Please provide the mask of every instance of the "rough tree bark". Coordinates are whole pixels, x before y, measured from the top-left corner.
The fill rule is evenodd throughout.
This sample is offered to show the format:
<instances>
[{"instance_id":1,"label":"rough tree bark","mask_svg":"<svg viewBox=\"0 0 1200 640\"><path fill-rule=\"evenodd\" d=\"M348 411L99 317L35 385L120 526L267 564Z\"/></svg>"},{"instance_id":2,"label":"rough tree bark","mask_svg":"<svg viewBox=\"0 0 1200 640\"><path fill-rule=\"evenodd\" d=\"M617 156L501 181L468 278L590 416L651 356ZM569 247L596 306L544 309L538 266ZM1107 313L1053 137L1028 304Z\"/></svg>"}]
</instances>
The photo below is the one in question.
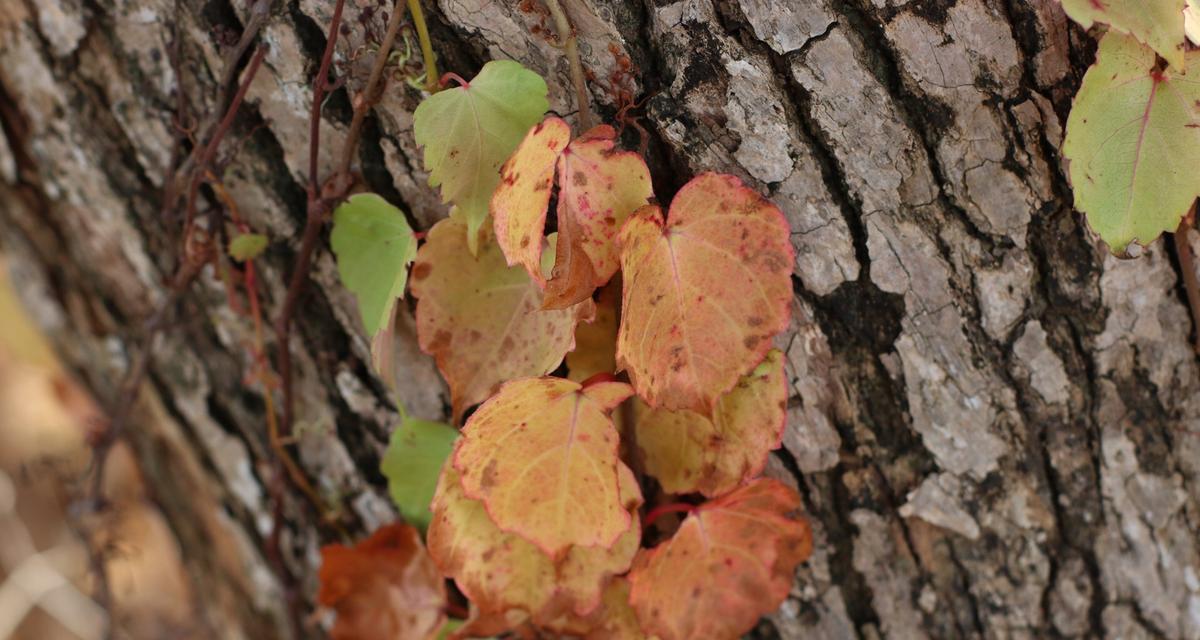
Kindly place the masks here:
<instances>
[{"instance_id":1,"label":"rough tree bark","mask_svg":"<svg viewBox=\"0 0 1200 640\"><path fill-rule=\"evenodd\" d=\"M623 55L633 59L633 95L649 98L642 111L660 200L701 170L733 172L771 197L788 214L796 251L794 325L782 338L793 386L788 431L769 472L800 487L815 522L817 551L798 573L792 596L768 624L782 638L1200 638L1200 375L1174 249L1158 241L1137 260L1115 260L1094 242L1074 209L1058 151L1070 99L1095 48L1092 38L1068 23L1055 0L569 0L597 109L611 119L616 105L609 85ZM177 80L196 113L212 101L223 46L243 25L249 3L238 0L0 0L0 242L12 258L22 294L80 377L103 399L111 399L145 320L161 301L175 261L177 218L159 216L159 193L170 150ZM161 340L129 437L187 555L205 615L200 637L271 638L286 626L281 584L263 553L271 527L270 470L260 391L244 384L251 324L229 308L220 282L208 273L185 295L177 321ZM368 344L326 247L321 249L291 347L296 355L300 461L322 492L339 500L363 532L393 518L377 463L396 415L383 387L369 372ZM332 2L277 1L261 39L270 47L232 138L246 138L224 178L245 217L273 241L261 264L268 310L277 309L303 223L309 98ZM427 3L442 67L468 75L489 58L514 58L547 75L556 112L575 112L566 61L547 39L537 0L440 0ZM422 229L446 214L423 173L410 128L419 92L394 80L368 126L359 159L368 186L404 208ZM398 359L401 399L416 416L446 416L447 394L432 363L413 344L411 312L403 311ZM299 495L288 494L283 509L285 562L311 599L318 546L331 538ZM343 61L383 30L383 16L359 17L375 0L351 0ZM322 166L328 169L349 120L346 92L338 92L324 109ZM167 54L174 26L181 35L181 78L176 78Z\"/></svg>"}]
</instances>

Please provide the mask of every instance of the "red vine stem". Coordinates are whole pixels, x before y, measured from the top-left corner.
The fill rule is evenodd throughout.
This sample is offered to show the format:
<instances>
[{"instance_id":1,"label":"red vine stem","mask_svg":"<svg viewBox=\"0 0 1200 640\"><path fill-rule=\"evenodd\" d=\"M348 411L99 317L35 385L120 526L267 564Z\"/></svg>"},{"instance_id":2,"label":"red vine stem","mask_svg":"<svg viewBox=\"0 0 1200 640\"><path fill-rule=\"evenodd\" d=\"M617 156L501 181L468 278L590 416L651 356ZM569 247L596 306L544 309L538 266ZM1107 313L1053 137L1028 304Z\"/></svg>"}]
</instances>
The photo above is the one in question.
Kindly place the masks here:
<instances>
[{"instance_id":1,"label":"red vine stem","mask_svg":"<svg viewBox=\"0 0 1200 640\"><path fill-rule=\"evenodd\" d=\"M452 72L447 72L441 76L440 82L440 86L444 88L450 81L454 81L462 87L465 88L469 88L469 82L456 73Z\"/></svg>"},{"instance_id":2,"label":"red vine stem","mask_svg":"<svg viewBox=\"0 0 1200 640\"><path fill-rule=\"evenodd\" d=\"M1194 350L1200 355L1200 283L1197 276L1195 260L1188 238L1188 232L1192 225L1196 210L1195 203L1174 234L1173 238L1180 266L1181 275L1184 285L1193 321L1194 343Z\"/></svg>"},{"instance_id":3,"label":"red vine stem","mask_svg":"<svg viewBox=\"0 0 1200 640\"><path fill-rule=\"evenodd\" d=\"M345 160L352 157L359 137L348 137L342 150L343 166L321 187L318 174L320 113L328 85L328 74L340 29L344 0L337 0L329 27L326 46L314 85L313 100L310 116L309 174L308 179L305 227L285 298L275 324L278 347L277 367L281 382L283 407L279 433L284 442L290 439L294 422L295 404L290 346L290 332L296 309L308 277L313 255L320 233L332 206L343 198L351 186L351 180ZM382 43L369 80L363 91L364 99L356 101L354 119L360 122L374 102L369 97L377 95L377 87L384 77L382 71L389 55L399 24L399 16L393 15L388 27L389 35ZM400 7L395 7L394 13L400 12Z\"/></svg>"},{"instance_id":4,"label":"red vine stem","mask_svg":"<svg viewBox=\"0 0 1200 640\"><path fill-rule=\"evenodd\" d=\"M555 22L556 30L569 64L571 76L577 96L580 128L585 131L592 129L592 118L590 108L590 100L587 92L585 75L580 59L575 31L565 11L557 0L545 0L545 4Z\"/></svg>"},{"instance_id":5,"label":"red vine stem","mask_svg":"<svg viewBox=\"0 0 1200 640\"><path fill-rule=\"evenodd\" d=\"M363 123L368 112L378 101L383 87L379 82L388 61L390 51L397 35L405 13L405 7L397 2L390 17L386 30L364 91L356 99L351 125L342 148L341 163L335 175L344 175L349 173L354 151L361 133Z\"/></svg>"},{"instance_id":6,"label":"red vine stem","mask_svg":"<svg viewBox=\"0 0 1200 640\"><path fill-rule=\"evenodd\" d=\"M643 529L647 529L651 527L658 518L669 513L691 513L697 509L697 506L684 503L666 503L658 506L649 512L645 518L643 525Z\"/></svg>"}]
</instances>

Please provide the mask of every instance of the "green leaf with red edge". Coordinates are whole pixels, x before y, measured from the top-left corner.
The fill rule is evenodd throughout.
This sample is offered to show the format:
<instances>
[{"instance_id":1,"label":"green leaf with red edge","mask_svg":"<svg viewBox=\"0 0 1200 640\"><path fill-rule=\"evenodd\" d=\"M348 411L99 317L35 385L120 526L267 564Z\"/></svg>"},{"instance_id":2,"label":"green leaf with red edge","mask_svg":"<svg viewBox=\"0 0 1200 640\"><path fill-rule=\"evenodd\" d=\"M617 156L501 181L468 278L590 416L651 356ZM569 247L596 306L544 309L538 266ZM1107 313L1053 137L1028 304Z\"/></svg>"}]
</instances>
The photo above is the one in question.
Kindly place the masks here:
<instances>
[{"instance_id":1,"label":"green leaf with red edge","mask_svg":"<svg viewBox=\"0 0 1200 640\"><path fill-rule=\"evenodd\" d=\"M762 472L770 451L779 447L786 420L787 393L782 352L772 349L762 363L719 400L712 419L687 410L652 409L639 401L635 406L636 443L642 455L646 471L655 477L667 492L680 494L698 492L710 497L721 495Z\"/></svg>"},{"instance_id":2,"label":"green leaf with red edge","mask_svg":"<svg viewBox=\"0 0 1200 640\"><path fill-rule=\"evenodd\" d=\"M637 153L615 149L616 131L609 125L600 125L573 141L558 159L559 192L557 213L560 233L558 259L547 287L547 308L562 308L588 297L594 289L607 283L620 266L620 254L617 237L622 225L634 211L650 202L653 192L649 170L644 160ZM570 242L573 252L563 250L563 242ZM585 264L577 266L566 261L568 257Z\"/></svg>"},{"instance_id":3,"label":"green leaf with red edge","mask_svg":"<svg viewBox=\"0 0 1200 640\"><path fill-rule=\"evenodd\" d=\"M658 206L645 206L629 217L620 234L624 288L617 356L618 366L627 371L640 397L656 408L685 409L710 416L718 399L735 385L741 376L760 363L771 345L771 338L788 326L792 293L791 272L793 257L788 225L780 210L733 176L705 173L691 180L677 193L665 222Z\"/></svg>"},{"instance_id":4,"label":"green leaf with red edge","mask_svg":"<svg viewBox=\"0 0 1200 640\"><path fill-rule=\"evenodd\" d=\"M579 320L591 318L595 307L590 300L566 310L541 311L543 293L521 267L508 267L489 230L482 233L477 257L467 251L465 223L449 218L434 225L419 251L412 272L411 292L418 300L416 311L418 341L423 351L433 356L450 388L454 420L457 424L467 408L488 398L502 382L515 378L545 374L555 369L574 345L574 327ZM553 252L546 252L546 262L553 260Z\"/></svg>"},{"instance_id":5,"label":"green leaf with red edge","mask_svg":"<svg viewBox=\"0 0 1200 640\"><path fill-rule=\"evenodd\" d=\"M1062 0L1063 7L1068 16L1087 29L1097 22L1108 24L1112 30L1130 35L1151 48L1176 68L1182 68L1184 64L1185 41L1185 0Z\"/></svg>"},{"instance_id":6,"label":"green leaf with red edge","mask_svg":"<svg viewBox=\"0 0 1200 640\"><path fill-rule=\"evenodd\" d=\"M1200 193L1200 130L1200 52L1187 53L1189 75L1184 75L1172 68L1157 71L1154 53L1131 37L1111 31L1100 42L1096 63L1087 71L1068 120L1063 152L1069 163L1069 173L1075 196L1075 206L1086 214L1089 225L1118 255L1126 253L1129 243L1149 244L1165 231L1174 231Z\"/></svg>"},{"instance_id":7,"label":"green leaf with red edge","mask_svg":"<svg viewBox=\"0 0 1200 640\"><path fill-rule=\"evenodd\" d=\"M489 201L500 179L499 169L531 127L539 121L548 108L546 83L541 77L514 61L496 60L487 63L467 85L443 90L428 97L415 109L413 128L416 142L424 147L424 161L431 186L440 186L444 202L453 203L452 216L465 220L469 231L468 246L473 254L478 248L478 232L487 216Z\"/></svg>"},{"instance_id":8,"label":"green leaf with red edge","mask_svg":"<svg viewBox=\"0 0 1200 640\"><path fill-rule=\"evenodd\" d=\"M542 271L542 253L545 222L554 182L556 160L570 140L570 127L560 118L551 116L533 127L502 167L500 183L493 194L490 204L497 242L503 251L510 266L521 264L536 281L544 283Z\"/></svg>"},{"instance_id":9,"label":"green leaf with red edge","mask_svg":"<svg viewBox=\"0 0 1200 640\"><path fill-rule=\"evenodd\" d=\"M588 298L596 288L607 283L619 267L619 250L616 237L622 224L634 210L650 201L652 189L648 166L637 153L615 150L616 131L608 125L597 126L569 144L570 127L558 117L549 117L531 130L501 171L501 182L493 196L491 206L498 241L510 265L522 264L535 279L541 280L541 244L536 241L542 234L555 175L559 186L557 213L557 257L546 290L545 308L564 308Z\"/></svg>"},{"instance_id":10,"label":"green leaf with red edge","mask_svg":"<svg viewBox=\"0 0 1200 640\"><path fill-rule=\"evenodd\" d=\"M320 587L317 597L319 603L336 611L337 619L329 635L334 640L360 640L365 638L435 639L446 620L444 612L446 597L441 576L422 544L417 530L409 525L394 524L382 527L354 547L332 544L321 548L322 561L319 573Z\"/></svg>"},{"instance_id":11,"label":"green leaf with red edge","mask_svg":"<svg viewBox=\"0 0 1200 640\"><path fill-rule=\"evenodd\" d=\"M790 592L796 566L810 555L812 543L810 526L798 512L802 502L794 490L773 479L760 479L702 505L689 514L672 538L656 547L640 552L630 573L630 601L644 630L665 640L733 640L753 628L760 617L778 607Z\"/></svg>"},{"instance_id":12,"label":"green leaf with red edge","mask_svg":"<svg viewBox=\"0 0 1200 640\"><path fill-rule=\"evenodd\" d=\"M501 531L491 520L481 502L469 498L462 489L460 473L449 465L444 471L434 499L434 519L428 531L430 553L445 575L452 578L474 605L491 619L518 609L539 625L566 616L587 616L599 606L604 586L611 576L627 571L641 542L636 510L642 503L636 480L629 468L620 465L620 482L622 505L634 523L611 548L572 546L557 563L531 543L517 535ZM524 616L504 615L504 620L522 620Z\"/></svg>"},{"instance_id":13,"label":"green leaf with red edge","mask_svg":"<svg viewBox=\"0 0 1200 640\"><path fill-rule=\"evenodd\" d=\"M483 502L492 521L502 530L518 534L557 560L573 546L611 547L632 524L619 491L619 435L608 413L633 392L626 383L601 381L586 387L563 378L543 377L510 381L472 415L465 426L452 458L454 468L462 474L462 486L467 496Z\"/></svg>"}]
</instances>

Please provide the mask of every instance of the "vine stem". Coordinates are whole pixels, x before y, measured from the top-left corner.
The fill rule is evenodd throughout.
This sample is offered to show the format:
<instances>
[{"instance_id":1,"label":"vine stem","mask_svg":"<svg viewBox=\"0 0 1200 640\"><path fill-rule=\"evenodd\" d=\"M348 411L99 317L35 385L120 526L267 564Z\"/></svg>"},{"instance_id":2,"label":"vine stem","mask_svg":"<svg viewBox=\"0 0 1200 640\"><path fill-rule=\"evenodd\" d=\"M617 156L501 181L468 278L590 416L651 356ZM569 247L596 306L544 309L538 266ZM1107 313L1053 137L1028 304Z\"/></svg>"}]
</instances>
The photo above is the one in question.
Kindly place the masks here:
<instances>
[{"instance_id":1,"label":"vine stem","mask_svg":"<svg viewBox=\"0 0 1200 640\"><path fill-rule=\"evenodd\" d=\"M382 76L405 13L404 6L397 2L390 17L386 30L364 91L356 100L350 129L342 148L341 161L336 174L344 175L349 173L354 151L361 135L363 123L368 112L378 101L383 87L378 82ZM410 0L409 5L416 4Z\"/></svg>"},{"instance_id":2,"label":"vine stem","mask_svg":"<svg viewBox=\"0 0 1200 640\"><path fill-rule=\"evenodd\" d=\"M556 30L569 64L571 76L577 96L580 126L583 131L589 131L593 125L585 76L579 55L577 40L574 29L565 11L558 0L544 0L546 6L550 12L556 26Z\"/></svg>"},{"instance_id":3,"label":"vine stem","mask_svg":"<svg viewBox=\"0 0 1200 640\"><path fill-rule=\"evenodd\" d=\"M407 0L408 7L413 19L422 53L423 62L425 67L426 85L426 90L435 94L440 88L438 70L436 60L420 0Z\"/></svg>"},{"instance_id":4,"label":"vine stem","mask_svg":"<svg viewBox=\"0 0 1200 640\"><path fill-rule=\"evenodd\" d=\"M329 26L326 46L314 85L310 122L309 172L308 178L305 227L283 304L274 324L278 345L277 367L282 389L282 416L279 432L283 441L290 440L294 423L295 404L290 345L290 332L296 309L308 277L314 251L327 217L333 206L345 196L352 184L348 169L347 159L353 157L353 151L358 141L359 133L347 138L341 155L343 166L321 186L318 172L320 116L328 83L329 71L339 32L345 0L337 0ZM382 43L370 77L363 91L364 99L356 101L353 120L360 123L372 106L373 100L367 98L377 95L377 87L383 78L383 68L389 56L400 18L394 14L389 21L389 35ZM392 13L401 12L398 6Z\"/></svg>"},{"instance_id":5,"label":"vine stem","mask_svg":"<svg viewBox=\"0 0 1200 640\"><path fill-rule=\"evenodd\" d=\"M651 527L658 518L669 513L692 513L698 508L694 505L683 503L668 503L657 506L649 512L645 518L643 525L643 529L647 529Z\"/></svg>"},{"instance_id":6,"label":"vine stem","mask_svg":"<svg viewBox=\"0 0 1200 640\"><path fill-rule=\"evenodd\" d=\"M1194 343L1194 350L1200 355L1200 282L1197 277L1195 259L1187 236L1196 212L1196 207L1194 203L1192 208L1182 221L1176 231L1172 234L1180 266L1181 273L1193 321Z\"/></svg>"}]
</instances>

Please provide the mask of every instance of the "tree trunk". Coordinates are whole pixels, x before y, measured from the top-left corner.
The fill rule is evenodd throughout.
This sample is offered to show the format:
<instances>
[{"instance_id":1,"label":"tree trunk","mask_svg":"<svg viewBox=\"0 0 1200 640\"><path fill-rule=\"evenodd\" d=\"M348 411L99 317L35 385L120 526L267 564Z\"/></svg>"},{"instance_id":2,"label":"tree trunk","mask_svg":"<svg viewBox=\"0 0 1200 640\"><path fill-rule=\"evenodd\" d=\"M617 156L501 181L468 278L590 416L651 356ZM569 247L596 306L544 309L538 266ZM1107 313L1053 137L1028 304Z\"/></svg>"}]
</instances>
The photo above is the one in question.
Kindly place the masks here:
<instances>
[{"instance_id":1,"label":"tree trunk","mask_svg":"<svg viewBox=\"0 0 1200 640\"><path fill-rule=\"evenodd\" d=\"M791 597L763 628L781 638L1200 638L1200 370L1188 340L1193 330L1173 249L1160 240L1133 261L1107 256L1075 213L1059 150L1069 103L1094 50L1093 38L1067 22L1055 0L644 0L569 0L596 109L613 122L622 87L639 100L660 202L699 171L735 173L777 203L789 218L796 250L794 324L778 341L787 354L792 392L787 432L768 472L799 486L815 524L816 552L799 570ZM223 52L248 18L244 0L0 0L0 237L26 301L73 368L100 398L110 400L179 259L176 211L160 212L160 191L173 146L178 83L194 120L212 109ZM286 634L284 589L268 557L274 460L266 439L262 386L249 382L252 324L230 308L220 278L207 271L186 294L160 342L127 435L181 544L205 615L201 637L270 638ZM394 518L377 462L397 417L385 388L370 372L369 345L325 244L319 251L292 343L296 361L298 459L319 490L342 505L362 533ZM225 150L236 149L223 178L245 219L273 241L259 265L267 314L277 313L303 225L311 86L333 2L277 1L261 36L269 49ZM547 76L555 112L576 112L567 68L539 2L442 0L425 2L441 67L467 76L490 58L513 58ZM367 186L404 208L422 229L447 213L428 183L410 127L419 92L395 78L367 126L359 158ZM334 539L299 493L286 492L282 506L284 563L310 607L321 543ZM404 308L398 347L399 397L420 418L446 418L449 398L431 360L415 347L411 309ZM359 87L386 18L360 11L383 2L351 0L339 52L352 89ZM348 93L339 90L324 107L321 165L326 176L348 125ZM181 64L173 68L169 53L177 31ZM624 140L636 148L639 133L628 126Z\"/></svg>"}]
</instances>

